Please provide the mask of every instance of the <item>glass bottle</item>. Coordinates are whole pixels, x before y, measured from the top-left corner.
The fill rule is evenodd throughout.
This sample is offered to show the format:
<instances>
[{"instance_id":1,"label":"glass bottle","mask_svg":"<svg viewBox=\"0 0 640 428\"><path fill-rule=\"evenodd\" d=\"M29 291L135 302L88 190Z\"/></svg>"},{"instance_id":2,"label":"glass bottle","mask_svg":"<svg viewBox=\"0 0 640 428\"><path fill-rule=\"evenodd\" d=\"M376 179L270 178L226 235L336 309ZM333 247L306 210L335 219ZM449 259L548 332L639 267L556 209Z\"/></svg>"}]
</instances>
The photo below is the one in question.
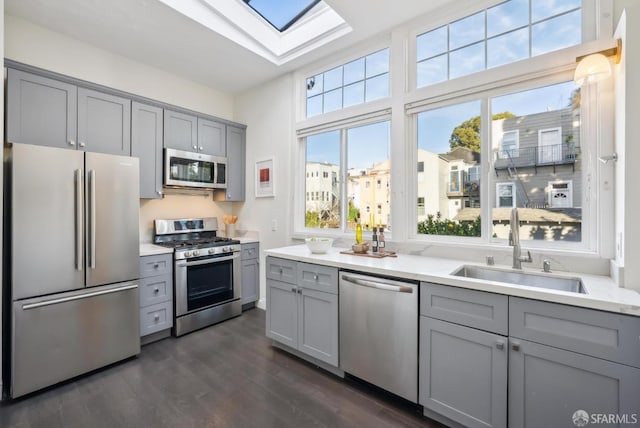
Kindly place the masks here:
<instances>
[{"instance_id":1,"label":"glass bottle","mask_svg":"<svg viewBox=\"0 0 640 428\"><path fill-rule=\"evenodd\" d=\"M377 253L378 251L378 244L377 227L373 227L372 240L372 250L370 250L374 253Z\"/></svg>"},{"instance_id":2,"label":"glass bottle","mask_svg":"<svg viewBox=\"0 0 640 428\"><path fill-rule=\"evenodd\" d=\"M356 244L361 244L362 242L362 228L360 218L360 213L358 213L357 216L357 221L355 230L355 234Z\"/></svg>"},{"instance_id":3,"label":"glass bottle","mask_svg":"<svg viewBox=\"0 0 640 428\"><path fill-rule=\"evenodd\" d=\"M385 245L384 228L382 227L379 228L378 241L378 249L379 253L384 253L385 251Z\"/></svg>"}]
</instances>

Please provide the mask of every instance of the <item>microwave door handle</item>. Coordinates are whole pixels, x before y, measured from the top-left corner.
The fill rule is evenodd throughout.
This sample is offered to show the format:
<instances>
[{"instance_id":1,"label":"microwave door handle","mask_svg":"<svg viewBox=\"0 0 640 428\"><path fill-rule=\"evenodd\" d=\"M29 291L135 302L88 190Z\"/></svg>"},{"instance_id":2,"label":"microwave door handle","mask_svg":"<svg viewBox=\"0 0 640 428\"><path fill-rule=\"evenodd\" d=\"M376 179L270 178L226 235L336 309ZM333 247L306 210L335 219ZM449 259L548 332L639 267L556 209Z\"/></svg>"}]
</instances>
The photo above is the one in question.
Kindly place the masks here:
<instances>
[{"instance_id":1,"label":"microwave door handle","mask_svg":"<svg viewBox=\"0 0 640 428\"><path fill-rule=\"evenodd\" d=\"M82 272L83 268L83 197L83 188L82 169L77 169L75 173L75 221L76 247L75 251L76 259L75 261L77 270Z\"/></svg>"},{"instance_id":2,"label":"microwave door handle","mask_svg":"<svg viewBox=\"0 0 640 428\"><path fill-rule=\"evenodd\" d=\"M96 196L96 175L95 170L91 170L89 174L90 186L90 268L95 270L96 264Z\"/></svg>"},{"instance_id":3,"label":"microwave door handle","mask_svg":"<svg viewBox=\"0 0 640 428\"><path fill-rule=\"evenodd\" d=\"M231 260L235 259L239 257L239 253L237 253L232 256L228 256L216 258L208 258L208 259L189 262L183 261L176 262L176 267L187 267L213 263Z\"/></svg>"}]
</instances>

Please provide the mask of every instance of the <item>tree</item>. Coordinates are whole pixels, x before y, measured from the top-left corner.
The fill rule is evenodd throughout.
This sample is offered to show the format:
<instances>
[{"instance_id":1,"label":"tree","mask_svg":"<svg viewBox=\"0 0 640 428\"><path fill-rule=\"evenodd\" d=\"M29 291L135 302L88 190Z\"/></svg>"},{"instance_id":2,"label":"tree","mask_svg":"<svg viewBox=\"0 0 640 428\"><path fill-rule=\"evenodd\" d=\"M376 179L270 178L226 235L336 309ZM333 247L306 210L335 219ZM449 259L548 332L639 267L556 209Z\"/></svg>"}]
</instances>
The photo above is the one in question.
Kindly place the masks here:
<instances>
[{"instance_id":1,"label":"tree","mask_svg":"<svg viewBox=\"0 0 640 428\"><path fill-rule=\"evenodd\" d=\"M463 122L455 128L452 132L449 142L451 150L453 150L459 147L465 147L476 152L480 152L480 116L476 116ZM515 117L515 114L508 112L493 114L492 119L496 120Z\"/></svg>"}]
</instances>

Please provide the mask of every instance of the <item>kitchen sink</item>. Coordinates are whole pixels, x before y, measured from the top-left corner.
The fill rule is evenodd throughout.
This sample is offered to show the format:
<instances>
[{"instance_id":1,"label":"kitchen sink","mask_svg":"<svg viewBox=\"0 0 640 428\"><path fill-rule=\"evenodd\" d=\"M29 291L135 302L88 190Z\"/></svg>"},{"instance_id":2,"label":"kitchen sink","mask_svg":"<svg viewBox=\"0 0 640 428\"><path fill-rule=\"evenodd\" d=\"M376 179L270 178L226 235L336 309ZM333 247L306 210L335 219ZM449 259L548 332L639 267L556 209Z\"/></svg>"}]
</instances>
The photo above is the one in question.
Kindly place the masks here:
<instances>
[{"instance_id":1,"label":"kitchen sink","mask_svg":"<svg viewBox=\"0 0 640 428\"><path fill-rule=\"evenodd\" d=\"M503 270L478 266L468 265L463 265L450 274L454 276L478 279L532 287L541 288L564 291L576 293L588 294L580 278L562 277L545 274L539 274L510 270Z\"/></svg>"}]
</instances>

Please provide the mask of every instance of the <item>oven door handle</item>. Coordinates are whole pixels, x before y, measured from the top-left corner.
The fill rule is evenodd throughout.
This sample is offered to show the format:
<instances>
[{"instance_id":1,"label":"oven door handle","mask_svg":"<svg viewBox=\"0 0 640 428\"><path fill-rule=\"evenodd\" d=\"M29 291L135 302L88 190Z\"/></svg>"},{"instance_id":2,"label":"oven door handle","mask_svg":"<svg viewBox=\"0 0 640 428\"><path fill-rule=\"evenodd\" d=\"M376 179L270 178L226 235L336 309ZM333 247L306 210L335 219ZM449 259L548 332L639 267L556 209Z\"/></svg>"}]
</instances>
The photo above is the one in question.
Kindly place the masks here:
<instances>
[{"instance_id":1,"label":"oven door handle","mask_svg":"<svg viewBox=\"0 0 640 428\"><path fill-rule=\"evenodd\" d=\"M213 263L231 260L238 258L240 255L240 253L235 253L231 256L220 257L216 258L209 258L204 260L192 261L194 262L177 261L176 264L177 267L187 267Z\"/></svg>"}]
</instances>

